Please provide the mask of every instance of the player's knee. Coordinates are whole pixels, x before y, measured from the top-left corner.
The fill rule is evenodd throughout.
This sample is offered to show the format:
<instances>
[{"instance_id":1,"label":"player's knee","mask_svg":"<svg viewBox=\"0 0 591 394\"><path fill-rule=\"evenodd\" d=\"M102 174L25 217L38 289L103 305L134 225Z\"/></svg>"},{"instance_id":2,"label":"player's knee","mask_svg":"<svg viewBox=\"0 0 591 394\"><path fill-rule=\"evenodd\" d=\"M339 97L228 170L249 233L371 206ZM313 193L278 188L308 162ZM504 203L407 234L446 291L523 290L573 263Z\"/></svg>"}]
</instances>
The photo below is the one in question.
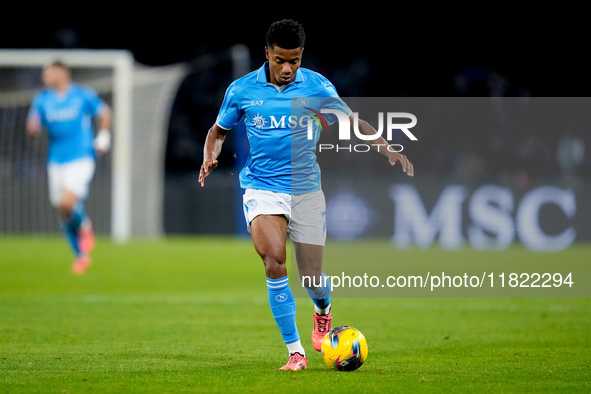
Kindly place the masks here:
<instances>
[{"instance_id":1,"label":"player's knee","mask_svg":"<svg viewBox=\"0 0 591 394\"><path fill-rule=\"evenodd\" d=\"M265 268L267 275L273 275L272 278L279 274L285 271L285 254L279 253L265 253L267 254L261 255Z\"/></svg>"},{"instance_id":2,"label":"player's knee","mask_svg":"<svg viewBox=\"0 0 591 394\"><path fill-rule=\"evenodd\" d=\"M66 218L70 217L74 209L74 207L77 201L77 197L73 192L65 191L62 195L58 207L58 212L62 218Z\"/></svg>"},{"instance_id":3,"label":"player's knee","mask_svg":"<svg viewBox=\"0 0 591 394\"><path fill-rule=\"evenodd\" d=\"M61 218L67 218L72 215L73 209L74 204L71 202L66 200L59 203L57 207L58 212Z\"/></svg>"},{"instance_id":4,"label":"player's knee","mask_svg":"<svg viewBox=\"0 0 591 394\"><path fill-rule=\"evenodd\" d=\"M284 264L280 264L276 263L278 264L265 264L265 272L267 277L272 278L278 278L282 277L286 275L286 269Z\"/></svg>"}]
</instances>

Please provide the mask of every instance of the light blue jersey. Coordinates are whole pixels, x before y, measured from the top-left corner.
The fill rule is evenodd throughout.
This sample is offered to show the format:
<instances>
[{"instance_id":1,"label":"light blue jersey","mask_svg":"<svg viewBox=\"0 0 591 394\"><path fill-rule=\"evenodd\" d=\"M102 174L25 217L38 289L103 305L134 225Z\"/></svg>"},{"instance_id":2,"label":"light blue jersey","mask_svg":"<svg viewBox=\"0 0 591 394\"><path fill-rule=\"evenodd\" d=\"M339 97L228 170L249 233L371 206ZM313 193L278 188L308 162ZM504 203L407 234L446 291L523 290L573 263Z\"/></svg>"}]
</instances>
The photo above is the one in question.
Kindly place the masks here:
<instances>
[{"instance_id":1,"label":"light blue jersey","mask_svg":"<svg viewBox=\"0 0 591 394\"><path fill-rule=\"evenodd\" d=\"M319 137L319 132L325 120L329 124L335 121L337 117L327 114L320 118L314 114L319 113L321 108L337 109L347 114L351 112L345 103L339 98L335 88L325 77L308 69L299 68L292 83L279 87L267 82L267 73L268 65L266 62L262 67L233 82L228 88L217 119L217 124L227 131L244 119L250 148L246 164L240 174L240 186L245 189L256 189L289 194L302 194L320 190L321 184L320 169L316 161L316 147ZM308 121L311 121L312 133L308 132Z\"/></svg>"},{"instance_id":2,"label":"light blue jersey","mask_svg":"<svg viewBox=\"0 0 591 394\"><path fill-rule=\"evenodd\" d=\"M49 139L48 163L64 163L87 157L95 157L93 146L93 119L103 111L105 104L95 91L90 88L71 83L64 95L60 94L54 89L46 89L37 94L33 101L28 118L37 117L48 132Z\"/></svg>"}]
</instances>

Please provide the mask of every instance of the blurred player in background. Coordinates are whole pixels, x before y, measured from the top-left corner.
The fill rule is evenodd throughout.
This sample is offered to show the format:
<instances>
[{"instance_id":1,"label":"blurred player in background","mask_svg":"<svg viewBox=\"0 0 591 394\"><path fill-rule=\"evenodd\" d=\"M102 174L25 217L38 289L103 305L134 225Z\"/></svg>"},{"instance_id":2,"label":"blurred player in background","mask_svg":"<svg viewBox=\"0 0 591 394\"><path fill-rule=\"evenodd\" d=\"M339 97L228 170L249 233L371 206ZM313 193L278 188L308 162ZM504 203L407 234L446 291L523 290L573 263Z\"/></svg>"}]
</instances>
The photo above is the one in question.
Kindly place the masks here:
<instances>
[{"instance_id":1,"label":"blurred player in background","mask_svg":"<svg viewBox=\"0 0 591 394\"><path fill-rule=\"evenodd\" d=\"M330 282L322 271L322 264L326 233L326 205L320 182L320 173L315 154L318 136L306 146L293 146L294 137L305 133L306 128L288 121L292 115L292 98L307 98L323 100L323 108L339 110L351 117L351 111L339 97L333 85L323 76L308 69L300 68L305 38L304 28L292 19L272 23L267 33L265 53L268 60L262 67L235 81L228 88L216 121L209 131L204 145L204 157L199 179L202 187L205 179L218 164L217 160L228 131L244 118L250 146L247 162L240 174L241 187L246 189L244 196L244 210L248 229L251 234L255 249L262 259L265 267L269 300L272 312L289 352L289 362L280 369L287 370L306 369L308 360L300 340L295 318L296 312L295 300L290 289L286 265L286 242L288 234L292 241L300 275L315 279L311 282L303 282L314 304L312 340L315 350L320 351L323 337L332 327ZM391 165L401 164L405 173L413 175L413 165L401 154L382 149L378 151L387 156ZM358 120L362 133L377 135L375 130L366 122ZM389 145L380 137L372 141L376 145ZM301 158L296 164L291 157Z\"/></svg>"},{"instance_id":2,"label":"blurred player in background","mask_svg":"<svg viewBox=\"0 0 591 394\"><path fill-rule=\"evenodd\" d=\"M95 169L96 154L102 155L109 151L111 143L111 110L93 89L72 82L69 67L57 61L44 66L42 73L42 79L46 89L37 94L33 101L27 118L26 131L29 136L38 136L44 126L49 135L48 167L48 178L50 202L57 211L60 219L61 228L75 256L73 271L78 274L83 273L91 264L89 254L94 247L95 241L91 222L86 212L84 204ZM95 138L92 124L97 121L99 130Z\"/></svg>"}]
</instances>

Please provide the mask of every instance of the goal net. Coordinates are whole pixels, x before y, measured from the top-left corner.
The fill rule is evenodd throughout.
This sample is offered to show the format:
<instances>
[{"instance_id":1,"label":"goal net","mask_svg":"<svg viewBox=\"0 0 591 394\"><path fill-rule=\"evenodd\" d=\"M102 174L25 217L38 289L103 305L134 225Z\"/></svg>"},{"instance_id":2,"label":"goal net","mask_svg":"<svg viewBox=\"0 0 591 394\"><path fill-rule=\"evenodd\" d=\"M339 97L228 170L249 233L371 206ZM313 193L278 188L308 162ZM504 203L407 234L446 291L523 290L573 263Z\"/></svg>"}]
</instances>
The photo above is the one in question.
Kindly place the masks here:
<instances>
[{"instance_id":1,"label":"goal net","mask_svg":"<svg viewBox=\"0 0 591 394\"><path fill-rule=\"evenodd\" d=\"M49 203L46 167L48 140L45 132L40 139L28 139L25 133L25 122L33 97L43 88L40 76L42 67L50 61L59 60L71 67L73 81L94 88L101 97L113 109L113 148L110 153L99 159L89 193L87 207L97 233L110 234L115 240L123 242L134 236L159 236L162 231L162 210L164 167L164 158L170 109L179 85L188 72L188 67L185 63L156 67L148 67L136 63L129 51L119 50L0 50L0 234L38 234L59 232L58 217Z\"/></svg>"}]
</instances>

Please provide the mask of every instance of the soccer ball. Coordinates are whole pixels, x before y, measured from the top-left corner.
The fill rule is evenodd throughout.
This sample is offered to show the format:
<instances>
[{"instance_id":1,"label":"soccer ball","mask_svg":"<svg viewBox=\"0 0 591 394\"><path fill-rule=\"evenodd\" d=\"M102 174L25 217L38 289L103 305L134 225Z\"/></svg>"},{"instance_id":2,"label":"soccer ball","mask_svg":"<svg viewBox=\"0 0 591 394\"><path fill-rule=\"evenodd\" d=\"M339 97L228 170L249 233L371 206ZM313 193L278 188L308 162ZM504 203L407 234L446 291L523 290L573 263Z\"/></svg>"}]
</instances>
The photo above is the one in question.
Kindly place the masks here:
<instances>
[{"instance_id":1,"label":"soccer ball","mask_svg":"<svg viewBox=\"0 0 591 394\"><path fill-rule=\"evenodd\" d=\"M354 327L346 326L340 326L334 328L326 334L323 339L321 347L322 357L325 363L332 369L340 371L352 371L357 369L366 361L368 354L368 348L366 339L362 333Z\"/></svg>"}]
</instances>

